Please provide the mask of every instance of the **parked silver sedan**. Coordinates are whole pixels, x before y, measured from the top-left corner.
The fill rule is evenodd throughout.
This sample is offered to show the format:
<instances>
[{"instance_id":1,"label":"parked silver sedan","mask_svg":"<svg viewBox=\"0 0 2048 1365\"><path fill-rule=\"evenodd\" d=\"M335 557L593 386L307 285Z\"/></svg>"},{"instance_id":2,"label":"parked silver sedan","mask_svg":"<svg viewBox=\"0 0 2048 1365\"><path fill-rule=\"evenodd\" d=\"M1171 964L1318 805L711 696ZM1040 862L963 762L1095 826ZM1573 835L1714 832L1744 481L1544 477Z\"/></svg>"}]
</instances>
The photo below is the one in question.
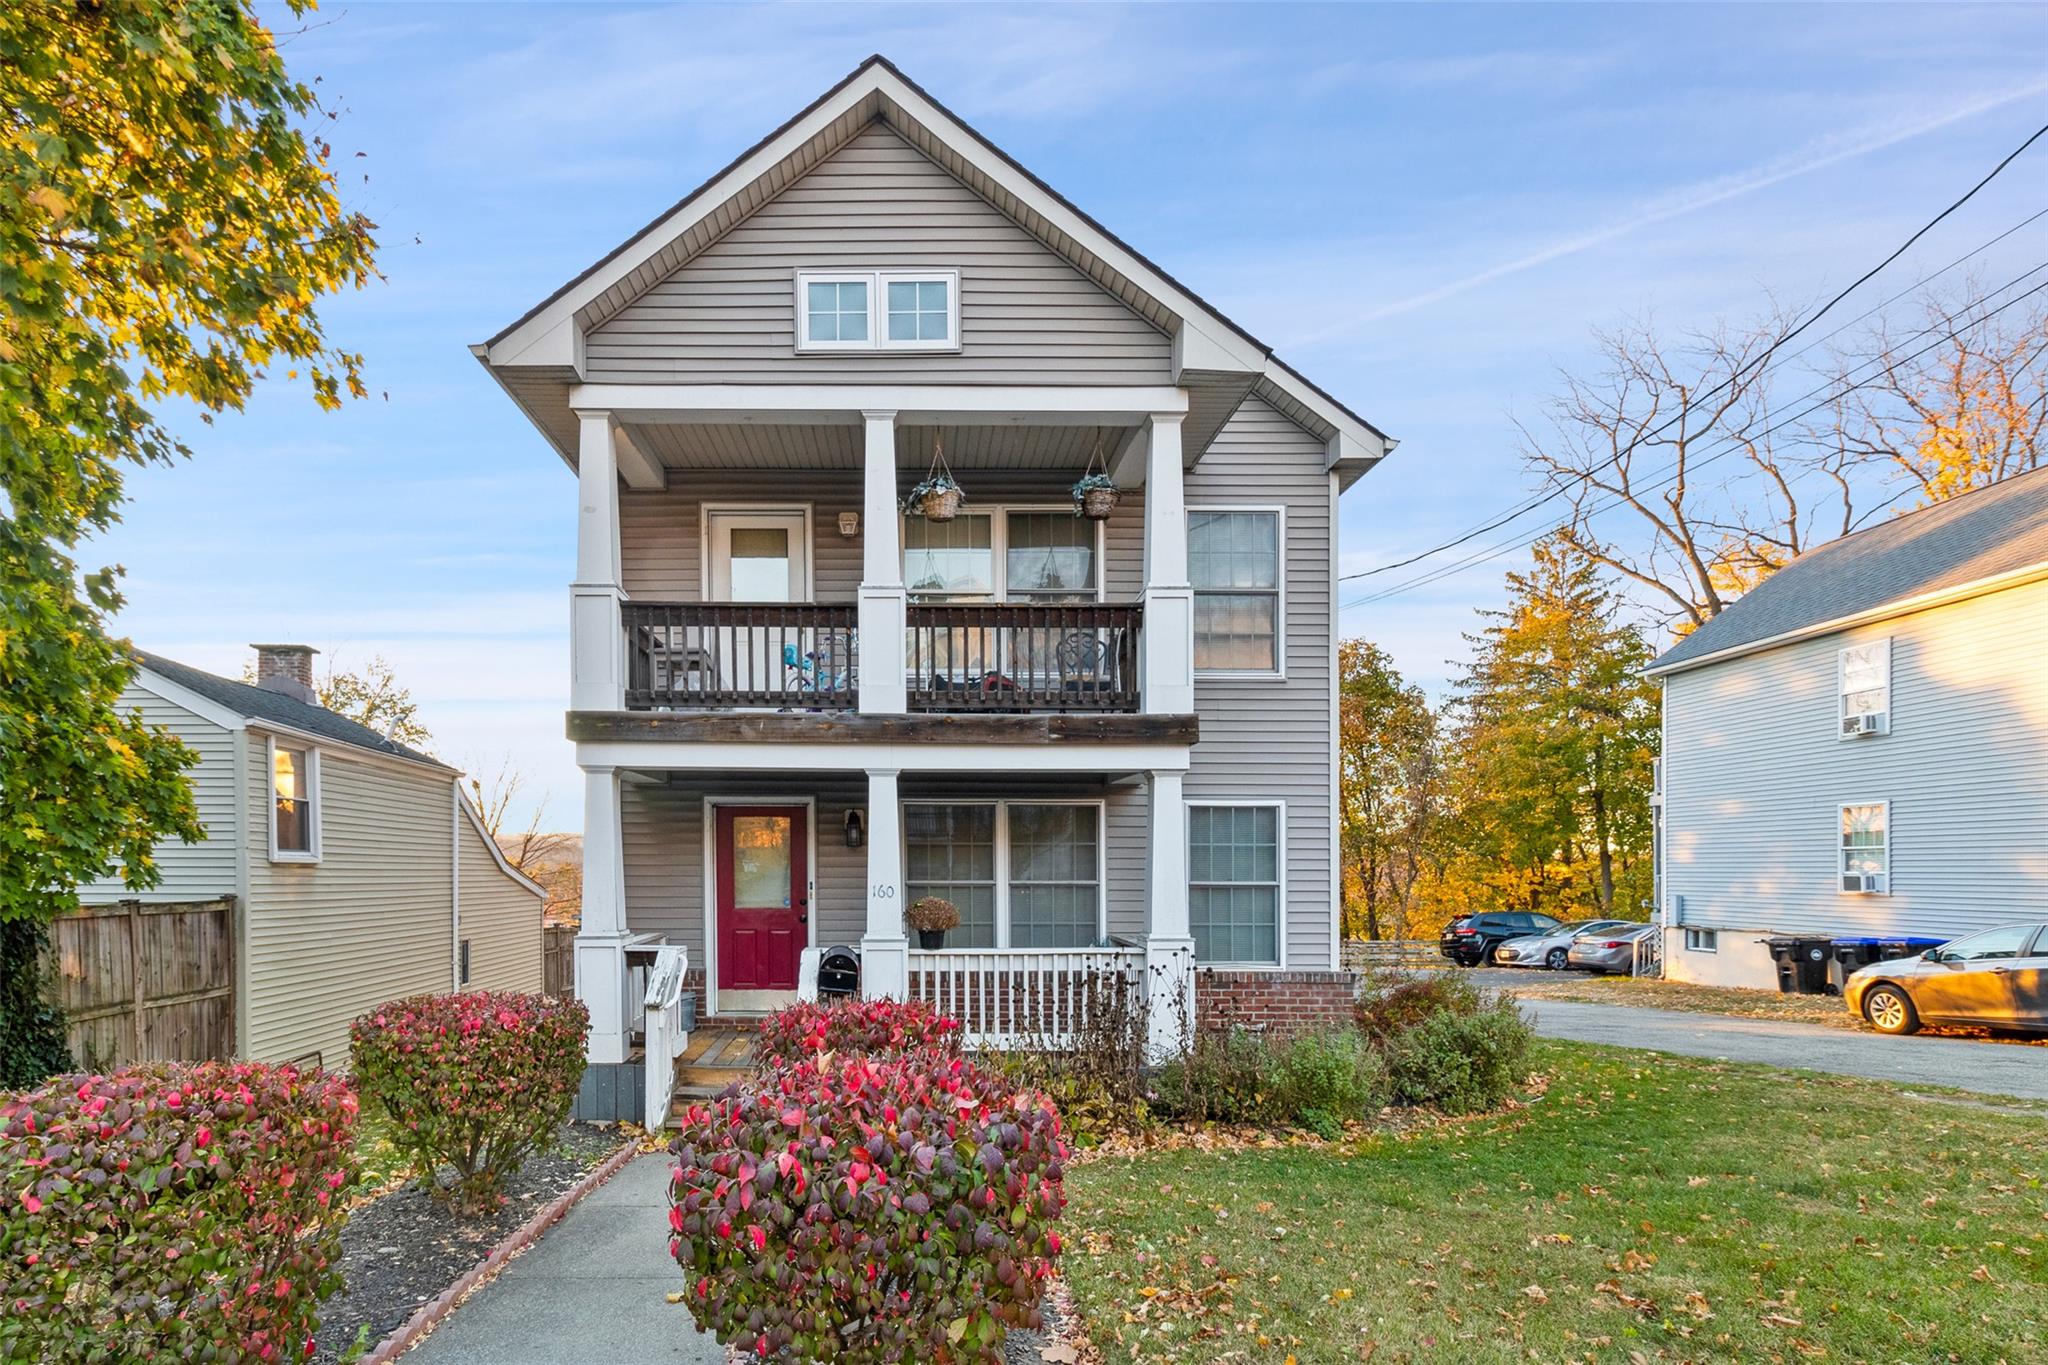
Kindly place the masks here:
<instances>
[{"instance_id":1,"label":"parked silver sedan","mask_svg":"<svg viewBox=\"0 0 2048 1365\"><path fill-rule=\"evenodd\" d=\"M1657 931L1653 925L1626 923L1608 930L1587 935L1574 941L1567 951L1566 960L1570 968L1607 973L1625 973L1633 970L1637 940Z\"/></svg>"},{"instance_id":2,"label":"parked silver sedan","mask_svg":"<svg viewBox=\"0 0 2048 1365\"><path fill-rule=\"evenodd\" d=\"M1611 919L1595 919L1567 923L1547 932L1509 940L1496 950L1495 962L1502 966L1545 967L1554 970L1566 969L1568 950L1577 939L1606 930L1632 926L1626 921Z\"/></svg>"},{"instance_id":3,"label":"parked silver sedan","mask_svg":"<svg viewBox=\"0 0 2048 1365\"><path fill-rule=\"evenodd\" d=\"M2048 924L2033 922L1998 927L1933 948L1917 957L1869 964L1848 975L1842 993L1846 1007L1886 1034L1908 1034L1925 1023L1970 1025L2048 1033Z\"/></svg>"}]
</instances>

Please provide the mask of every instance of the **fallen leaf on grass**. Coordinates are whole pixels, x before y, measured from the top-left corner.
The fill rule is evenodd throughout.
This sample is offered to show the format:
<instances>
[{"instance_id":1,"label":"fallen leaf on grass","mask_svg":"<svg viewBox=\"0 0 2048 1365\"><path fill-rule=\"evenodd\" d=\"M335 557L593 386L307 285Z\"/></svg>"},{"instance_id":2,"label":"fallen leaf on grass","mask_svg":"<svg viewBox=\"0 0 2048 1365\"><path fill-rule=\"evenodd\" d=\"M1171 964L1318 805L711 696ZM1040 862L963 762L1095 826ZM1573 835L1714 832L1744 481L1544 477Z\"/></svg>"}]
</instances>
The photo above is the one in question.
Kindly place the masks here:
<instances>
[{"instance_id":1,"label":"fallen leaf on grass","mask_svg":"<svg viewBox=\"0 0 2048 1365\"><path fill-rule=\"evenodd\" d=\"M1546 1290L1539 1284L1531 1284L1524 1287L1520 1293L1540 1304L1548 1304L1549 1296Z\"/></svg>"},{"instance_id":2,"label":"fallen leaf on grass","mask_svg":"<svg viewBox=\"0 0 2048 1365\"><path fill-rule=\"evenodd\" d=\"M1774 1326L1790 1328L1802 1327L1804 1325L1802 1320L1780 1314L1764 1314L1760 1320L1765 1324Z\"/></svg>"}]
</instances>

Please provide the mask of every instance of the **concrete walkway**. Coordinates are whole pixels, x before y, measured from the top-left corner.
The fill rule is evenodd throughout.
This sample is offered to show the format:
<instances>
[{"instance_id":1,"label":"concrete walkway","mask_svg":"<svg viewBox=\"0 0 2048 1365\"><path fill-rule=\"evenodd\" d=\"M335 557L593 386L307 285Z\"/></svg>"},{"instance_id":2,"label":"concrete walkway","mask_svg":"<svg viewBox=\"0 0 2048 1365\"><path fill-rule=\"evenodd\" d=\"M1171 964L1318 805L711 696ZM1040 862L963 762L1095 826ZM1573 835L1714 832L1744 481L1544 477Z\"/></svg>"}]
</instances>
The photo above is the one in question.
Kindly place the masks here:
<instances>
[{"instance_id":1,"label":"concrete walkway","mask_svg":"<svg viewBox=\"0 0 2048 1365\"><path fill-rule=\"evenodd\" d=\"M1818 1025L1633 1007L1537 999L1522 999L1521 1009L1543 1036L1722 1060L1763 1063L1917 1085L1944 1086L1992 1095L2048 1100L2048 1048L1947 1038L1852 1032Z\"/></svg>"},{"instance_id":2,"label":"concrete walkway","mask_svg":"<svg viewBox=\"0 0 2048 1365\"><path fill-rule=\"evenodd\" d=\"M683 1278L667 1251L666 1186L671 1162L663 1155L642 1155L573 1208L528 1251L509 1262L496 1278L474 1294L403 1358L408 1365L559 1365L563 1362L689 1362L693 1365L723 1365L725 1350L697 1329L686 1306L666 1303L665 1295L683 1288Z\"/></svg>"}]
</instances>

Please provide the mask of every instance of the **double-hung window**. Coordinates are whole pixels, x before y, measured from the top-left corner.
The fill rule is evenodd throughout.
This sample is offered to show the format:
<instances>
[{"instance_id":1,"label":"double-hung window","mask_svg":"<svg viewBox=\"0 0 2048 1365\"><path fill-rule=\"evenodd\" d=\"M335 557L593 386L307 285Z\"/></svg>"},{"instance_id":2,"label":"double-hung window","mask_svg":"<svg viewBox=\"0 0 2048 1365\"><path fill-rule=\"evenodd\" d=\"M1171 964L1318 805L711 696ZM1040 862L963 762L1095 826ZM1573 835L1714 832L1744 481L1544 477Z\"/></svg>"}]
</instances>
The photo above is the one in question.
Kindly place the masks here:
<instances>
[{"instance_id":1,"label":"double-hung window","mask_svg":"<svg viewBox=\"0 0 2048 1365\"><path fill-rule=\"evenodd\" d=\"M1200 509L1189 512L1188 531L1189 574L1194 591L1194 664L1199 671L1277 676L1282 670L1281 645L1282 600L1281 515L1278 510Z\"/></svg>"},{"instance_id":2,"label":"double-hung window","mask_svg":"<svg viewBox=\"0 0 2048 1365\"><path fill-rule=\"evenodd\" d=\"M1890 688L1890 641L1888 637L1839 650L1838 658L1839 725L1841 738L1889 733Z\"/></svg>"},{"instance_id":3,"label":"double-hung window","mask_svg":"<svg viewBox=\"0 0 2048 1365\"><path fill-rule=\"evenodd\" d=\"M1884 894L1889 890L1888 802L1843 804L1840 808L1839 872L1842 892Z\"/></svg>"},{"instance_id":4,"label":"double-hung window","mask_svg":"<svg viewBox=\"0 0 2048 1365\"><path fill-rule=\"evenodd\" d=\"M799 271L796 277L796 346L799 351L857 351L958 350L959 344L959 275L955 270L863 271Z\"/></svg>"},{"instance_id":5,"label":"double-hung window","mask_svg":"<svg viewBox=\"0 0 2048 1365\"><path fill-rule=\"evenodd\" d=\"M1100 578L1100 524L1060 511L998 508L964 512L942 523L911 515L902 524L905 582L913 601L936 603L1024 602L1037 603L1080 603L1098 601ZM912 675L970 682L993 670L1020 681L1058 677L1058 651L1071 646L1076 632L1060 627L995 631L964 627L913 632L908 662Z\"/></svg>"},{"instance_id":6,"label":"double-hung window","mask_svg":"<svg viewBox=\"0 0 2048 1365\"><path fill-rule=\"evenodd\" d=\"M319 828L318 751L271 740L270 744L271 794L269 831L271 860L311 862L319 859L320 833Z\"/></svg>"},{"instance_id":7,"label":"double-hung window","mask_svg":"<svg viewBox=\"0 0 2048 1365\"><path fill-rule=\"evenodd\" d=\"M1279 805L1191 805L1188 810L1190 923L1198 963L1279 964L1282 823Z\"/></svg>"},{"instance_id":8,"label":"double-hung window","mask_svg":"<svg viewBox=\"0 0 2048 1365\"><path fill-rule=\"evenodd\" d=\"M980 803L908 803L904 804L906 901L933 895L952 902L960 911L961 924L946 936L947 948L1080 948L1096 942L1103 932L1102 809L1100 803L1000 802Z\"/></svg>"}]
</instances>

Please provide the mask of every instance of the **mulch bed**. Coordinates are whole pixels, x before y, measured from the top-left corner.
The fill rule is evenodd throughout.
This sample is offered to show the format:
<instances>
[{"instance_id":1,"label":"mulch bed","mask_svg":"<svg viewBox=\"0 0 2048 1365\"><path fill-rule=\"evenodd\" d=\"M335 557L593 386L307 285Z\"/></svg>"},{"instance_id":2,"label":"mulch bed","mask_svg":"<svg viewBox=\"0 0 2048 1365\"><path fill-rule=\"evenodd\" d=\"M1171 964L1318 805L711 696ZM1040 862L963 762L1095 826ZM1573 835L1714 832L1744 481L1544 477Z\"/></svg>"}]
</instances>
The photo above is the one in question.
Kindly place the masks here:
<instances>
[{"instance_id":1,"label":"mulch bed","mask_svg":"<svg viewBox=\"0 0 2048 1365\"><path fill-rule=\"evenodd\" d=\"M343 1361L360 1338L371 1349L482 1259L501 1241L618 1149L627 1136L612 1126L570 1122L562 1128L560 1149L531 1156L506 1186L507 1202L493 1213L475 1218L456 1217L416 1181L354 1210L342 1234L344 1288L325 1303L317 1336L317 1362Z\"/></svg>"}]
</instances>

